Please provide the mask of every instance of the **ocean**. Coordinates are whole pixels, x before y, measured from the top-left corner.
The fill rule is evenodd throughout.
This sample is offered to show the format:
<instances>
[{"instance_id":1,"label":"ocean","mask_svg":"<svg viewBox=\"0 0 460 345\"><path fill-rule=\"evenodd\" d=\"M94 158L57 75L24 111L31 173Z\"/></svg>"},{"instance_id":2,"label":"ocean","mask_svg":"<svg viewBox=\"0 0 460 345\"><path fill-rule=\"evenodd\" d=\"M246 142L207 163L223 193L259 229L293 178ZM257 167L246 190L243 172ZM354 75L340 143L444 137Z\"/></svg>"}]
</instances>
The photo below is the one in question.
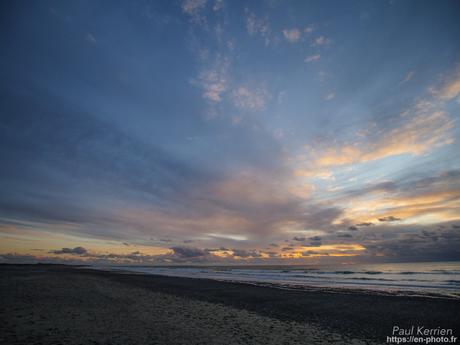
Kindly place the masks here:
<instances>
[{"instance_id":1,"label":"ocean","mask_svg":"<svg viewBox=\"0 0 460 345\"><path fill-rule=\"evenodd\" d=\"M379 293L388 293L408 295L443 296L454 298L460 298L460 262L432 262L428 263L399 263L356 265L324 266L185 266L121 266L99 267L94 268L114 271L180 277L199 278L273 286L281 288L306 289L345 289L371 291Z\"/></svg>"}]
</instances>

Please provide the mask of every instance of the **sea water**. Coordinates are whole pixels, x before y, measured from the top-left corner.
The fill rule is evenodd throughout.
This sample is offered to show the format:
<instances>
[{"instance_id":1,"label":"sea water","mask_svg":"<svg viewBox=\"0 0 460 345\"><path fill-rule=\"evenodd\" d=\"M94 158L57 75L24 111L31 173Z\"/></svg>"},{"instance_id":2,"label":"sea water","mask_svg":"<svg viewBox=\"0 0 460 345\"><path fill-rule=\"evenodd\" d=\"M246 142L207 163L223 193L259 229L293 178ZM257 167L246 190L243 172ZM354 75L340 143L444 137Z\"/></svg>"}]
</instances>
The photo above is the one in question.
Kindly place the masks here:
<instances>
[{"instance_id":1,"label":"sea water","mask_svg":"<svg viewBox=\"0 0 460 345\"><path fill-rule=\"evenodd\" d=\"M376 292L446 296L460 298L460 262L432 262L428 263L398 263L359 265L320 266L186 266L155 266L113 266L105 269L120 271L179 277L202 278L224 281L240 282L274 286L282 288L302 288L351 289L372 290Z\"/></svg>"}]
</instances>

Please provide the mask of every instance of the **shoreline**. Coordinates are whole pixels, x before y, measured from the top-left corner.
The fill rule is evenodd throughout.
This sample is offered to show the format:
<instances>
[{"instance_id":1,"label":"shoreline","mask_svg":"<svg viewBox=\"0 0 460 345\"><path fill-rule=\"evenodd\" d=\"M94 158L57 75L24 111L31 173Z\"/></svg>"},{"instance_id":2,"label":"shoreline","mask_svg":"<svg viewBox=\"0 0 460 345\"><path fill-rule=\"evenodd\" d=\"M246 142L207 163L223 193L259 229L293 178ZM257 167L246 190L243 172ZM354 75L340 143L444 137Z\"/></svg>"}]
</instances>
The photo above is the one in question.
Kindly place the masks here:
<instances>
[{"instance_id":1,"label":"shoreline","mask_svg":"<svg viewBox=\"0 0 460 345\"><path fill-rule=\"evenodd\" d=\"M460 300L460 291L452 289L455 292L451 294L432 291L426 292L408 289L378 289L354 287L344 287L340 286L336 287L317 285L311 285L265 282L246 280L248 281L201 277L192 277L178 276L163 274L138 272L126 270L109 270L100 268L84 267L83 268L99 271L120 274L129 274L151 276L149 275L155 276L175 278L182 278L199 279L216 281L225 283L242 284L264 287L283 290L315 292L313 291L323 292L345 294L365 294L383 296L419 297L422 298L436 298L452 300ZM392 287L396 285L387 285Z\"/></svg>"},{"instance_id":2,"label":"shoreline","mask_svg":"<svg viewBox=\"0 0 460 345\"><path fill-rule=\"evenodd\" d=\"M380 288L358 287L358 285L353 287L316 285L309 285L290 283L281 283L245 280L236 280L202 277L193 277L179 276L155 273L138 272L125 269L115 269L86 266L79 266L78 268L118 274L128 274L136 275L168 277L172 278L199 279L222 282L224 283L245 284L254 286L265 287L276 289L293 291L322 292L344 294L364 294L382 296L390 296L430 298L452 300L460 300L460 293L458 289L452 288L453 293L441 292L434 291L429 289L426 292L414 289L393 289L389 288L397 285L390 285ZM401 287L406 287L406 285L401 285Z\"/></svg>"},{"instance_id":3,"label":"shoreline","mask_svg":"<svg viewBox=\"0 0 460 345\"><path fill-rule=\"evenodd\" d=\"M412 325L422 325L426 327L454 328L454 333L458 336L460 315L460 301L453 299L432 298L424 296L402 296L367 294L356 291L352 293L324 291L309 291L293 289L282 289L266 286L201 279L111 272L79 267L60 265L38 265L1 265L0 269L3 287L8 290L1 293L5 296L17 293L6 288L12 279L24 280L24 289L31 288L33 293L48 279L63 285L67 280L75 289L64 290L69 301L75 298L83 301L91 296L92 290L79 283L71 284L72 280L79 282L85 280L98 282L99 286L110 284L122 287L127 295L132 291L142 291L147 295L158 294L195 302L221 306L227 308L278 321L283 325L294 323L298 325L306 325L322 330L328 334L338 334L351 339L359 339L365 342L375 342L384 343L395 325L408 328ZM57 294L63 293L61 289L51 286ZM98 293L105 293L107 288L102 288ZM25 309L32 307L24 305Z\"/></svg>"}]
</instances>

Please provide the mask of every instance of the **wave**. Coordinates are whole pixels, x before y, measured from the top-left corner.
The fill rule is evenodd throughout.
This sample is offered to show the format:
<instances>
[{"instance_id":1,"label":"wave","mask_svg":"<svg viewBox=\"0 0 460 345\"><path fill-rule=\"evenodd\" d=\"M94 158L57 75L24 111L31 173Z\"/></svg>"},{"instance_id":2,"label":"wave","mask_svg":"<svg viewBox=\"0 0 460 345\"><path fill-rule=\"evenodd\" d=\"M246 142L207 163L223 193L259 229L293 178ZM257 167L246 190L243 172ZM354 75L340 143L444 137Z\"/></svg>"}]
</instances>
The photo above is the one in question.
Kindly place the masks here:
<instances>
[{"instance_id":1,"label":"wave","mask_svg":"<svg viewBox=\"0 0 460 345\"><path fill-rule=\"evenodd\" d=\"M299 288L308 288L367 289L375 291L398 291L426 293L456 294L460 297L460 265L441 266L433 267L433 265L426 267L419 265L410 266L406 265L395 265L389 266L379 266L371 267L361 266L345 267L353 269L340 269L343 267L320 267L316 268L304 267L232 267L148 267L131 266L118 267L126 271L158 275L209 279L244 283L265 284L276 286L295 286Z\"/></svg>"},{"instance_id":2,"label":"wave","mask_svg":"<svg viewBox=\"0 0 460 345\"><path fill-rule=\"evenodd\" d=\"M315 272L308 271L305 273L324 274L341 274L345 275L356 274L364 274L373 275L382 274L385 272L379 271L350 271L346 270L344 271L313 271Z\"/></svg>"},{"instance_id":3,"label":"wave","mask_svg":"<svg viewBox=\"0 0 460 345\"><path fill-rule=\"evenodd\" d=\"M414 274L427 275L456 275L460 274L460 271L456 271L438 270L433 270L429 272L416 272L410 271L396 272L392 274L410 275Z\"/></svg>"}]
</instances>

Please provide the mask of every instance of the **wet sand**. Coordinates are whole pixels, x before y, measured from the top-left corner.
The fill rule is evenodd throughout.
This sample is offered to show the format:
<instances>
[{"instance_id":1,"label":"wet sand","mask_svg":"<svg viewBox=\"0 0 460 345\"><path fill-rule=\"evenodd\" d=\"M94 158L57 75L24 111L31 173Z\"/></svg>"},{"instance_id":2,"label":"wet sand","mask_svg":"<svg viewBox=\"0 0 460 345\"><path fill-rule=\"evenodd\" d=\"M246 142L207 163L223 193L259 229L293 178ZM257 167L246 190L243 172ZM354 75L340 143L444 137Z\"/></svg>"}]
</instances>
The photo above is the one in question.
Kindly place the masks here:
<instances>
[{"instance_id":1,"label":"wet sand","mask_svg":"<svg viewBox=\"0 0 460 345\"><path fill-rule=\"evenodd\" d=\"M0 265L0 344L209 344L373 344L384 343L393 326L421 325L435 327L454 328L454 334L458 334L460 304L458 300L373 295L358 293L347 293L312 291L293 291L200 279L178 278L129 274L120 274L54 265Z\"/></svg>"}]
</instances>

